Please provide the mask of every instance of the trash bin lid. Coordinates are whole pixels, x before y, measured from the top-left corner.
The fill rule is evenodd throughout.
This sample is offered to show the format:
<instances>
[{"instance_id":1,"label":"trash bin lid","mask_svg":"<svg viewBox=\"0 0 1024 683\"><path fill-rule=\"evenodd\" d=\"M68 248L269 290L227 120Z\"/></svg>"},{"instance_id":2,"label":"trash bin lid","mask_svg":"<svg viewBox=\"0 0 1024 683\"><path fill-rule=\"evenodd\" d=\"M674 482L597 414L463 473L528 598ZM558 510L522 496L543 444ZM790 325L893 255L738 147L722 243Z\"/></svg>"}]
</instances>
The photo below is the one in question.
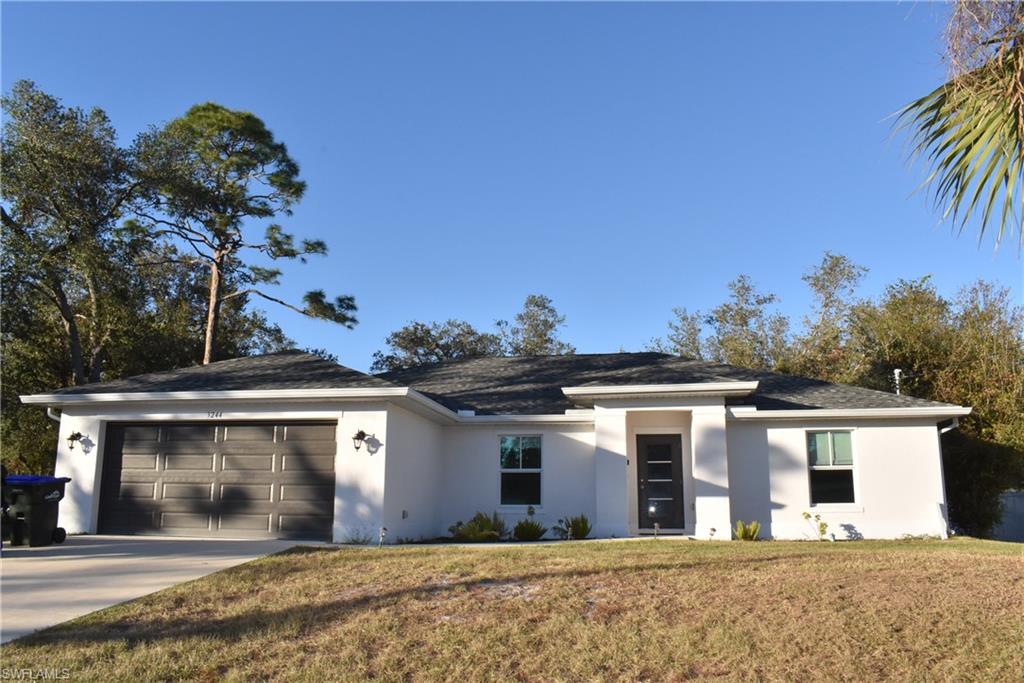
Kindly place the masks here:
<instances>
[{"instance_id":1,"label":"trash bin lid","mask_svg":"<svg viewBox=\"0 0 1024 683\"><path fill-rule=\"evenodd\" d=\"M3 482L9 485L39 485L56 483L61 482L69 482L72 480L67 477L56 477L45 475L8 475Z\"/></svg>"}]
</instances>

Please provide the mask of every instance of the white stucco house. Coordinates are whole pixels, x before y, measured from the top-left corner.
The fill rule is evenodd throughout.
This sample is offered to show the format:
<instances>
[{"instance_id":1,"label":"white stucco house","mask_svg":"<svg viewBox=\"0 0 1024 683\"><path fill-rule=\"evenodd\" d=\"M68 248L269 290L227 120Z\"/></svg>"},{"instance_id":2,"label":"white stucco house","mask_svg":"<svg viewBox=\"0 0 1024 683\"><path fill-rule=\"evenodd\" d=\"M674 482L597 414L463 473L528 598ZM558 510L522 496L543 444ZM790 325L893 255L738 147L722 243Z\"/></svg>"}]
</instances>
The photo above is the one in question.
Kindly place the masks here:
<instances>
[{"instance_id":1,"label":"white stucco house","mask_svg":"<svg viewBox=\"0 0 1024 683\"><path fill-rule=\"evenodd\" d=\"M532 506L547 527L566 515L587 514L598 537L624 537L659 532L727 540L736 520L761 522L765 535L786 540L817 537L803 513L821 516L837 538L892 538L907 535L947 535L947 522L939 434L971 409L893 394L652 353L630 353L456 360L371 376L302 352L284 352L21 397L61 420L56 473L73 478L60 512L68 532L163 534L230 537L300 537L344 542L356 538L373 538L386 526L388 541L439 537L477 511L497 511L513 523Z\"/></svg>"}]
</instances>

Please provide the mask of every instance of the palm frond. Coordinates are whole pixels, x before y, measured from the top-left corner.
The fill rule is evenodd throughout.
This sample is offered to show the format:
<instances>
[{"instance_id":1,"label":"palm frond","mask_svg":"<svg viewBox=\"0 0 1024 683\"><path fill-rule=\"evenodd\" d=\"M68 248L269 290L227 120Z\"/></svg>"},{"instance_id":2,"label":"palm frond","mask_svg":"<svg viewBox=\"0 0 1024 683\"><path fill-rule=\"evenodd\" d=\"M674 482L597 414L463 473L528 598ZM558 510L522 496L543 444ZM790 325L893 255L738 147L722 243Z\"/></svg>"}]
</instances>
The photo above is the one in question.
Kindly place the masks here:
<instances>
[{"instance_id":1,"label":"palm frond","mask_svg":"<svg viewBox=\"0 0 1024 683\"><path fill-rule=\"evenodd\" d=\"M995 241L997 248L1007 234L1017 233L1019 248L1024 247L1024 114L1024 84L1021 80L1024 49L1019 48L992 59L992 63L978 69L966 79L951 80L903 108L897 115L896 129L911 129L911 158L924 158L929 170L923 186L930 186L935 204L943 219L950 219L959 234L973 217L978 218L979 242L991 225L996 231Z\"/></svg>"}]
</instances>

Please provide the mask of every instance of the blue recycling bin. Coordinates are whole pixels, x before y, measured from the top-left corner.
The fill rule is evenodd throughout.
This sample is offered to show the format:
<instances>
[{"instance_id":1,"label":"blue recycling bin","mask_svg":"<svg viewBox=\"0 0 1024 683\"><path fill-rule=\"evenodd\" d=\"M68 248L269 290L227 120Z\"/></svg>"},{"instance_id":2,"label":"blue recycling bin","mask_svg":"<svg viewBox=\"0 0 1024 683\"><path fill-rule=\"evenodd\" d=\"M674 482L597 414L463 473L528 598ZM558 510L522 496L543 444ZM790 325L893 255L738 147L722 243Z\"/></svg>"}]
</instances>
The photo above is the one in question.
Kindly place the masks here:
<instances>
[{"instance_id":1,"label":"blue recycling bin","mask_svg":"<svg viewBox=\"0 0 1024 683\"><path fill-rule=\"evenodd\" d=\"M12 545L46 546L54 542L61 543L66 539L66 531L58 526L58 513L59 503L65 496L65 485L72 480L67 477L55 477L43 475L9 475L3 479L3 495L5 536L9 534Z\"/></svg>"}]
</instances>

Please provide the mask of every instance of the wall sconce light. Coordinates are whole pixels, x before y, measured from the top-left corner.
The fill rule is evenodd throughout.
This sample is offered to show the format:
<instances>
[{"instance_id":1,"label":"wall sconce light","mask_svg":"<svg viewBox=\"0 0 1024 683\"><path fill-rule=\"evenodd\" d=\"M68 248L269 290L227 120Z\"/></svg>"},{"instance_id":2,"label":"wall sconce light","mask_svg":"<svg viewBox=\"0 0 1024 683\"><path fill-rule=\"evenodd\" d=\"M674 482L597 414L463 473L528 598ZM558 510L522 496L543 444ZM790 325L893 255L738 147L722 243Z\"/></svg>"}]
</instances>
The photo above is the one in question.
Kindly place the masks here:
<instances>
[{"instance_id":1,"label":"wall sconce light","mask_svg":"<svg viewBox=\"0 0 1024 683\"><path fill-rule=\"evenodd\" d=\"M360 429L352 437L354 448L358 451L366 439L367 435L364 431Z\"/></svg>"},{"instance_id":2,"label":"wall sconce light","mask_svg":"<svg viewBox=\"0 0 1024 683\"><path fill-rule=\"evenodd\" d=\"M67 441L69 450L74 450L74 442L82 442L85 438L83 434L77 431L70 434L67 438Z\"/></svg>"}]
</instances>

